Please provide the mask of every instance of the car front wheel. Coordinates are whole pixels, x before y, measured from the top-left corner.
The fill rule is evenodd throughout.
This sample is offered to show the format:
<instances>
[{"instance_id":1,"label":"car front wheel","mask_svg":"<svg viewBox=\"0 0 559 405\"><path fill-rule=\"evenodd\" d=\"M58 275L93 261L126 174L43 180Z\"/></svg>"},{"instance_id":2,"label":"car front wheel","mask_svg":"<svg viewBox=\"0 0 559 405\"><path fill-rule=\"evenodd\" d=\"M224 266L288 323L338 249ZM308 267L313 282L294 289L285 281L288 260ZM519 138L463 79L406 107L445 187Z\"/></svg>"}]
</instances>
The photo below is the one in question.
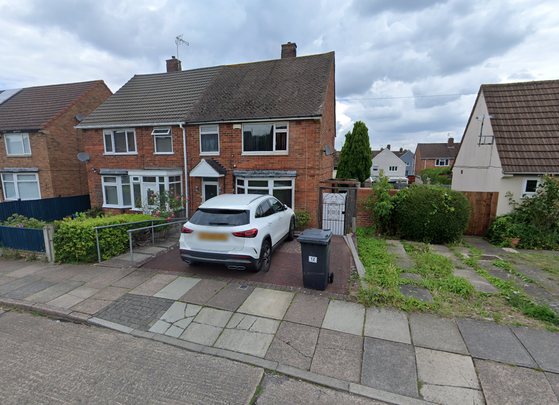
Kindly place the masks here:
<instances>
[{"instance_id":1,"label":"car front wheel","mask_svg":"<svg viewBox=\"0 0 559 405\"><path fill-rule=\"evenodd\" d=\"M295 222L294 218L291 218L290 225L287 238L287 241L292 241L294 238L294 232Z\"/></svg>"},{"instance_id":2,"label":"car front wheel","mask_svg":"<svg viewBox=\"0 0 559 405\"><path fill-rule=\"evenodd\" d=\"M271 262L271 245L269 240L265 240L262 244L259 260L256 265L254 271L258 272L259 271L267 272L269 270Z\"/></svg>"}]
</instances>

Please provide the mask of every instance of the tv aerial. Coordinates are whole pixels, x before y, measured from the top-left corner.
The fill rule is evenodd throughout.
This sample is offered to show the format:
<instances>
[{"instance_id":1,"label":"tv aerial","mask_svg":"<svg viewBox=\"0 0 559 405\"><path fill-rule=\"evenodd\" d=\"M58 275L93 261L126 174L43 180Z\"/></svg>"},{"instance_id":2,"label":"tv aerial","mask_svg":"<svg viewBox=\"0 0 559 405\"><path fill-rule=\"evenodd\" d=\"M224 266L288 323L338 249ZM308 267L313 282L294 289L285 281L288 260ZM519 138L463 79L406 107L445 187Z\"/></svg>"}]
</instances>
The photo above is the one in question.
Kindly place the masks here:
<instances>
[{"instance_id":1,"label":"tv aerial","mask_svg":"<svg viewBox=\"0 0 559 405\"><path fill-rule=\"evenodd\" d=\"M189 42L186 41L182 39L182 38L184 34L179 34L175 39L175 43L177 47L177 59L179 59L180 61L179 54L179 46L183 44L185 44L188 46L189 46Z\"/></svg>"}]
</instances>

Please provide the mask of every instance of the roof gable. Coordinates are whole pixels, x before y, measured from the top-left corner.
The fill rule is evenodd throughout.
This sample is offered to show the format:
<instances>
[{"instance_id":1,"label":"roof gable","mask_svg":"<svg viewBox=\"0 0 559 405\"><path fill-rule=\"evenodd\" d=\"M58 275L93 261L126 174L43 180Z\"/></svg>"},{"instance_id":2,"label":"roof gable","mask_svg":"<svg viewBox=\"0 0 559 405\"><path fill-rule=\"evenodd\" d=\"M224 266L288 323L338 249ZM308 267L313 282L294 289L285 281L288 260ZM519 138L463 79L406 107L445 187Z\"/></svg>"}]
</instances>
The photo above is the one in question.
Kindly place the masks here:
<instances>
[{"instance_id":1,"label":"roof gable","mask_svg":"<svg viewBox=\"0 0 559 405\"><path fill-rule=\"evenodd\" d=\"M482 85L479 92L483 94L489 114L493 116L490 120L500 160L504 173L559 173L559 80L547 81Z\"/></svg>"},{"instance_id":2,"label":"roof gable","mask_svg":"<svg viewBox=\"0 0 559 405\"><path fill-rule=\"evenodd\" d=\"M104 82L102 80L76 83L31 87L22 89L0 104L0 131L35 130L39 130L45 127L47 123L63 112L94 87Z\"/></svg>"}]
</instances>

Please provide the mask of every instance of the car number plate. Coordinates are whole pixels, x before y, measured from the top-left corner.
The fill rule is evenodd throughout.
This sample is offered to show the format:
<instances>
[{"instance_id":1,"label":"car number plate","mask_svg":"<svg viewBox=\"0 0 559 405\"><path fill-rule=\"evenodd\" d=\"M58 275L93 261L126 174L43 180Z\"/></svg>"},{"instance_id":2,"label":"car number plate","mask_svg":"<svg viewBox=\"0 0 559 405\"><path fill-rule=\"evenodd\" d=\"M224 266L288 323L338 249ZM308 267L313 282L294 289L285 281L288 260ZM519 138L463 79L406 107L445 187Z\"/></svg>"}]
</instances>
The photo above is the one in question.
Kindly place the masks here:
<instances>
[{"instance_id":1,"label":"car number plate","mask_svg":"<svg viewBox=\"0 0 559 405\"><path fill-rule=\"evenodd\" d=\"M199 233L198 237L200 240L213 241L226 241L228 240L228 236L227 234L213 233L206 233L203 232Z\"/></svg>"}]
</instances>

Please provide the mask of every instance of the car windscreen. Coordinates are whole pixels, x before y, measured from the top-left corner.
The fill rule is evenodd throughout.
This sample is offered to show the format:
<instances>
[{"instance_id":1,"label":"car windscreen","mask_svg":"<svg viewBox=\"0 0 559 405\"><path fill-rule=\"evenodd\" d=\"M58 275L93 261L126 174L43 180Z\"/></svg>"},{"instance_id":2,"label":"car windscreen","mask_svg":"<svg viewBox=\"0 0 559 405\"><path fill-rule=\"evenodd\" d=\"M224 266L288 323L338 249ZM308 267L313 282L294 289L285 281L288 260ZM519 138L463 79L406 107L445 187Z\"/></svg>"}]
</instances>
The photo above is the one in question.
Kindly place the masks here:
<instances>
[{"instance_id":1,"label":"car windscreen","mask_svg":"<svg viewBox=\"0 0 559 405\"><path fill-rule=\"evenodd\" d=\"M198 209L190 219L190 223L198 225L215 226L237 226L249 224L249 210L237 210L215 209Z\"/></svg>"}]
</instances>

